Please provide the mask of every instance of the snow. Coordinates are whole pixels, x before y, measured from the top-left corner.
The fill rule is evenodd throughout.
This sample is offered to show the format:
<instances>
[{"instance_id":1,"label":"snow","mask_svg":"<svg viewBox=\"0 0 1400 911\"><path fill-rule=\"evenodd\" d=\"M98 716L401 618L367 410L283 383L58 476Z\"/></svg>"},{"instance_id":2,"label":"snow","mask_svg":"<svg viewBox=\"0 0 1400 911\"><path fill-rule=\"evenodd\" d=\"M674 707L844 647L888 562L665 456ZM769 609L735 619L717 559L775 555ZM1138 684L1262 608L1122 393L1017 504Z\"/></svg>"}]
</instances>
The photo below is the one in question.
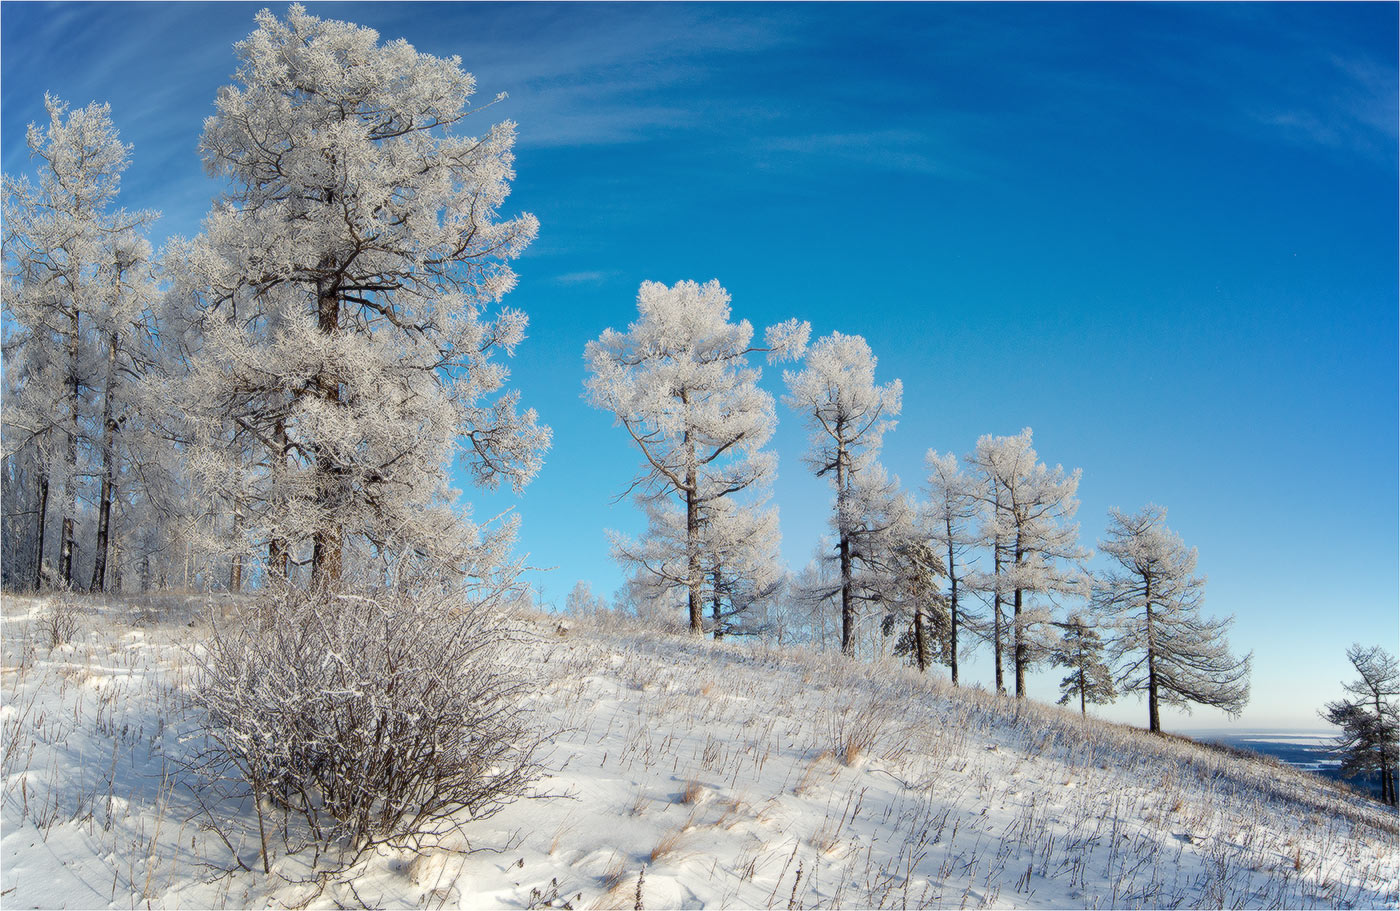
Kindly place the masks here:
<instances>
[{"instance_id":1,"label":"snow","mask_svg":"<svg viewBox=\"0 0 1400 911\"><path fill-rule=\"evenodd\" d=\"M1089 907L1172 906L1397 907L1396 819L1362 798L1294 770L1092 721L1052 707L1015 703L886 663L867 664L753 643L714 643L597 621L526 617L537 634L519 645L516 661L540 676L531 698L542 722L557 731L538 794L467 827L470 840L414 854L382 852L321 892L304 881L305 858L275 855L271 877L261 873L252 808L222 801L185 765L198 745L188 693L199 634L218 602L173 598L151 603L87 602L75 642L50 650L38 631L46 600L7 598L4 606L3 813L0 817L0 901L6 908L269 905L423 907L634 907L641 875L644 907ZM232 847L250 869L233 872Z\"/></svg>"}]
</instances>

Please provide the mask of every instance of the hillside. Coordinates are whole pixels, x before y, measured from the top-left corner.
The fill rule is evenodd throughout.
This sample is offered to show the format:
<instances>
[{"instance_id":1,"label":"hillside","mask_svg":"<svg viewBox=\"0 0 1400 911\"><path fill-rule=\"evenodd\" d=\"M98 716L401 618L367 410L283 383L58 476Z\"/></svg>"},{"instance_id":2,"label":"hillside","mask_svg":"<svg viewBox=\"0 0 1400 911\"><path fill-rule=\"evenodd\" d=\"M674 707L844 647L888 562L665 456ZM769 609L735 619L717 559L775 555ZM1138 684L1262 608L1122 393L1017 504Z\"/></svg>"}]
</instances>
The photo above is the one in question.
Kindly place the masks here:
<instances>
[{"instance_id":1,"label":"hillside","mask_svg":"<svg viewBox=\"0 0 1400 911\"><path fill-rule=\"evenodd\" d=\"M81 604L78 633L69 644L49 649L41 626L51 601L7 597L4 608L3 777L0 901L6 908L179 906L622 907L643 907L1396 907L1400 870L1394 818L1373 804L1284 766L1081 719L1051 707L1010 703L893 665L855 665L826 656L531 616L514 658L538 680L534 698L541 723L555 732L539 794L469 827L472 850L376 856L346 881L321 889L300 880L308 857L275 857L273 877L261 873L252 809L222 801L185 766L197 746L186 694L205 608L196 598ZM230 873L234 851L253 870Z\"/></svg>"}]
</instances>

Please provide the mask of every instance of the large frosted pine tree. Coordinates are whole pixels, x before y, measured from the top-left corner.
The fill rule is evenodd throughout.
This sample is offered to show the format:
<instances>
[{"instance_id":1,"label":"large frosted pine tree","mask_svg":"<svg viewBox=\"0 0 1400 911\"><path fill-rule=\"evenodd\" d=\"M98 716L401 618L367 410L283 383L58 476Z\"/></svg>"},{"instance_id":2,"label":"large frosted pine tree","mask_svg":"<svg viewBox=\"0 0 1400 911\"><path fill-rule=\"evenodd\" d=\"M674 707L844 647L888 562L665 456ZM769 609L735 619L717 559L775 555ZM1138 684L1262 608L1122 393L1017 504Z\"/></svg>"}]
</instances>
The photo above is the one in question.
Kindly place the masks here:
<instances>
[{"instance_id":1,"label":"large frosted pine tree","mask_svg":"<svg viewBox=\"0 0 1400 911\"><path fill-rule=\"evenodd\" d=\"M402 40L381 43L373 30L313 16L295 4L284 19L259 12L256 31L238 45L235 84L222 89L199 145L208 171L231 188L206 221L204 235L174 251L175 305L170 333L181 353L167 390L191 416L185 427L204 486L235 516L248 545L266 546L269 571L285 572L290 552L309 546L313 582L335 584L348 544L372 558L432 557L472 574L499 554L507 532L481 540L481 530L454 514L446 467L460 458L477 484L522 486L538 471L550 434L505 386L509 371L494 356L511 354L524 337L526 316L498 304L517 281L509 264L537 234L533 216L500 217L512 175L513 123L498 123L477 137L461 133L475 85L456 59L424 55Z\"/></svg>"}]
</instances>

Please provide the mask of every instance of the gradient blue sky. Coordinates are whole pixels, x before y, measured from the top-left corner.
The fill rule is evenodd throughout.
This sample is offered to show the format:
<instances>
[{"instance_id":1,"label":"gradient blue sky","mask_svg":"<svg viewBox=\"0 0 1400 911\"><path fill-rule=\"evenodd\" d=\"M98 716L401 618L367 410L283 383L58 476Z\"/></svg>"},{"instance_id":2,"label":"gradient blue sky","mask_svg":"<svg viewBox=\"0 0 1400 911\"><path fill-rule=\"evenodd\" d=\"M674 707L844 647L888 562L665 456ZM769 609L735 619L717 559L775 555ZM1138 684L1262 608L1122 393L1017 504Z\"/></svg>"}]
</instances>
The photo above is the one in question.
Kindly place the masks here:
<instances>
[{"instance_id":1,"label":"gradient blue sky","mask_svg":"<svg viewBox=\"0 0 1400 911\"><path fill-rule=\"evenodd\" d=\"M1387 4L414 5L310 4L312 13L355 21L439 55L457 54L478 78L481 102L504 90L511 97L482 117L519 123L514 207L538 215L542 234L518 265L521 281L510 302L531 314L531 336L513 363L515 383L556 432L546 468L521 499L468 492L479 516L514 505L545 596L560 603L577 578L608 594L621 582L602 530L641 530L630 503L612 504L638 461L619 430L580 400L584 342L631 319L640 281L718 278L733 294L735 314L760 326L792 316L869 339L884 377L904 380L905 410L884 460L910 487L922 486L925 450L969 451L980 433L1010 434L1030 425L1044 460L1083 469L1080 520L1087 545L1102 536L1107 508L1161 502L1209 576L1207 611L1237 616L1233 644L1255 654L1253 700L1238 727L1321 727L1314 712L1351 675L1342 652L1353 640L1397 646L1397 5ZM5 4L0 7L0 143L5 173L25 172L24 124L42 118L45 89L76 104L107 100L124 138L136 146L122 201L165 212L154 239L195 232L215 190L195 155L202 120L235 66L230 46L249 32L258 4ZM776 439L785 556L795 569L807 561L825 525L830 492L801 467L805 431L783 411ZM1219 712L1164 716L1169 728L1223 726ZM1129 698L1102 714L1141 725L1146 708ZM1054 699L1055 672L1034 679L1033 695ZM979 655L967 677L986 680L990 661ZM782 378L770 368L764 384L779 395Z\"/></svg>"}]
</instances>

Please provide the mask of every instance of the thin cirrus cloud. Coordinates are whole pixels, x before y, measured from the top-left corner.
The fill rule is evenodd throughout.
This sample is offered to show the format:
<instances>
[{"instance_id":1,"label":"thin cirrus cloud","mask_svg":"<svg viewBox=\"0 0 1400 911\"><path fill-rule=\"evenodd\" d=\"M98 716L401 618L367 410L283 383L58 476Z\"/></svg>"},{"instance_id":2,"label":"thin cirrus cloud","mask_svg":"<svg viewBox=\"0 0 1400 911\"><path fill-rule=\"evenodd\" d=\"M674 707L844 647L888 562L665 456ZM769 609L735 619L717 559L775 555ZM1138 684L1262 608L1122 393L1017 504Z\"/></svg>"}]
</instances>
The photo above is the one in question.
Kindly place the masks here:
<instances>
[{"instance_id":1,"label":"thin cirrus cloud","mask_svg":"<svg viewBox=\"0 0 1400 911\"><path fill-rule=\"evenodd\" d=\"M621 274L619 270L586 270L565 273L555 276L552 280L557 284L568 286L577 285L596 285L601 284Z\"/></svg>"}]
</instances>

